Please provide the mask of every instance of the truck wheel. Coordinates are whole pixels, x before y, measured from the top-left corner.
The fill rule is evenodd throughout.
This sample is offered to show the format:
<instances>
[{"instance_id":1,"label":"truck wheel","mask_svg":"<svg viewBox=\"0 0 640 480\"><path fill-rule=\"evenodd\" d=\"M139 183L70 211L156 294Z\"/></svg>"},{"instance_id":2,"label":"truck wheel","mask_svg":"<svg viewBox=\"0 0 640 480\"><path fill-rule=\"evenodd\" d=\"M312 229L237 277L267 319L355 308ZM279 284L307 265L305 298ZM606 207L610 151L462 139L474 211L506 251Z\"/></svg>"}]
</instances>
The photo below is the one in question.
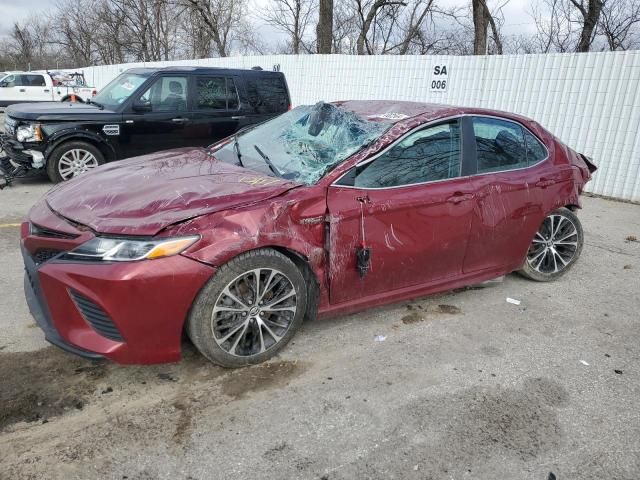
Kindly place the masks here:
<instances>
[{"instance_id":1,"label":"truck wheel","mask_svg":"<svg viewBox=\"0 0 640 480\"><path fill-rule=\"evenodd\" d=\"M68 180L96 167L105 163L104 157L98 148L89 143L81 141L71 141L58 146L50 155L47 162L47 173L50 179L53 183L57 183Z\"/></svg>"},{"instance_id":2,"label":"truck wheel","mask_svg":"<svg viewBox=\"0 0 640 480\"><path fill-rule=\"evenodd\" d=\"M65 97L61 99L61 102L71 102L71 97L69 96L65 96ZM85 103L85 102L80 96L76 96L76 103Z\"/></svg>"}]
</instances>

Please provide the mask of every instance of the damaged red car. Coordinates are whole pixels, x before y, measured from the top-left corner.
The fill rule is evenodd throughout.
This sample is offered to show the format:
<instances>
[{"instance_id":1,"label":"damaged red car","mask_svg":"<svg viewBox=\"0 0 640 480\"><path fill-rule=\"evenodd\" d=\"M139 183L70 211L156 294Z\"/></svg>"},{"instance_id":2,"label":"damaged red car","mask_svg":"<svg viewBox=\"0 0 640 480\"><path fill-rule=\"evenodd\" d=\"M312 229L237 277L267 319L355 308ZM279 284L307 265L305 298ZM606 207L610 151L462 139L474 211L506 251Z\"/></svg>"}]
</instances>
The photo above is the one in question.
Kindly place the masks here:
<instances>
[{"instance_id":1,"label":"damaged red car","mask_svg":"<svg viewBox=\"0 0 640 480\"><path fill-rule=\"evenodd\" d=\"M589 159L567 147L534 121L505 112L405 102L348 101L302 106L205 149L197 148L173 150L106 165L57 187L33 207L22 229L22 249L26 268L25 291L30 308L49 341L69 351L89 357L105 357L120 363L150 363L178 361L185 333L207 359L229 368L265 361L285 346L305 319L345 313L473 284L517 271L536 281L553 280L567 272L580 256L584 234L575 212L580 206L580 194L595 168Z\"/></svg>"}]
</instances>

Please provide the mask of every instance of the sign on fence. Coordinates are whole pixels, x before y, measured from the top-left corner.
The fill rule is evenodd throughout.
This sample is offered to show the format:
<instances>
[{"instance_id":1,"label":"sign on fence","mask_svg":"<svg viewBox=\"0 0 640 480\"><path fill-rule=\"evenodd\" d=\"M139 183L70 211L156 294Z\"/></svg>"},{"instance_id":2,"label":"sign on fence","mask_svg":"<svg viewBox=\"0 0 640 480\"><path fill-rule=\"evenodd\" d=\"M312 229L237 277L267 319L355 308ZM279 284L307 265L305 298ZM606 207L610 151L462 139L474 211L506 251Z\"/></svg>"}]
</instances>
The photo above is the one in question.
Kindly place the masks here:
<instances>
[{"instance_id":1,"label":"sign on fence","mask_svg":"<svg viewBox=\"0 0 640 480\"><path fill-rule=\"evenodd\" d=\"M433 92L444 92L447 90L448 82L448 68L446 64L442 64L440 65L434 65L433 67L431 79L430 90Z\"/></svg>"}]
</instances>

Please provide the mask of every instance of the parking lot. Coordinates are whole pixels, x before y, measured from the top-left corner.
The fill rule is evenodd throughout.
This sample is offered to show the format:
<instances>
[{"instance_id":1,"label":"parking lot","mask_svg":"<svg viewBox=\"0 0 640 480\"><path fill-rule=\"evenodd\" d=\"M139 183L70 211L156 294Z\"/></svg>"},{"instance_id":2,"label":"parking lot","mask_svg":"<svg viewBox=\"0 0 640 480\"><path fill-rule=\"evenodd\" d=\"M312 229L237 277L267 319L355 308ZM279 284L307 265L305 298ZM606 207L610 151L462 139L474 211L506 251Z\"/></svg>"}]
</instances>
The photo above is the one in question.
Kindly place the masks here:
<instances>
[{"instance_id":1,"label":"parking lot","mask_svg":"<svg viewBox=\"0 0 640 480\"><path fill-rule=\"evenodd\" d=\"M636 479L640 470L640 322L640 242L640 206L586 197L581 215L587 240L578 266L555 283L535 283L513 274L494 285L463 290L338 318L306 324L277 358L261 366L229 371L208 364L186 343L184 359L178 364L147 367L124 367L105 362L92 363L48 346L29 313L23 298L18 225L34 201L51 187L45 179L22 181L0 192L0 292L0 478L107 478L111 479L204 478L541 479ZM506 302L507 297L522 301L519 306Z\"/></svg>"}]
</instances>

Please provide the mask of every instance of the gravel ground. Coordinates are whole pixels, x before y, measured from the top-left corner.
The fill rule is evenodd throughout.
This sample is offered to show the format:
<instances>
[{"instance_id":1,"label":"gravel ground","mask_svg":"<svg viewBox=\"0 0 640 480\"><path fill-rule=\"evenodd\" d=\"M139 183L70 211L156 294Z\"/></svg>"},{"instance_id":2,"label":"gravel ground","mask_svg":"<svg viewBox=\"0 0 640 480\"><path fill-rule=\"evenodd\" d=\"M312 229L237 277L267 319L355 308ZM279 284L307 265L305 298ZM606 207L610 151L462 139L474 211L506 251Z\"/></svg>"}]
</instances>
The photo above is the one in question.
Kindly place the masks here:
<instances>
[{"instance_id":1,"label":"gravel ground","mask_svg":"<svg viewBox=\"0 0 640 480\"><path fill-rule=\"evenodd\" d=\"M148 367L127 367L86 361L46 345L23 301L18 223L33 202L51 186L43 180L29 180L0 192L0 292L0 479L286 479L539 479L640 479L640 242L640 206L585 197L581 217L587 238L581 259L572 271L555 283L539 284L512 274L491 287L453 292L347 316L305 324L292 343L273 362L232 372L210 365L185 344L185 358L178 364ZM519 306L505 302L508 296L522 301ZM387 336L384 342L373 341L377 335Z\"/></svg>"}]
</instances>

